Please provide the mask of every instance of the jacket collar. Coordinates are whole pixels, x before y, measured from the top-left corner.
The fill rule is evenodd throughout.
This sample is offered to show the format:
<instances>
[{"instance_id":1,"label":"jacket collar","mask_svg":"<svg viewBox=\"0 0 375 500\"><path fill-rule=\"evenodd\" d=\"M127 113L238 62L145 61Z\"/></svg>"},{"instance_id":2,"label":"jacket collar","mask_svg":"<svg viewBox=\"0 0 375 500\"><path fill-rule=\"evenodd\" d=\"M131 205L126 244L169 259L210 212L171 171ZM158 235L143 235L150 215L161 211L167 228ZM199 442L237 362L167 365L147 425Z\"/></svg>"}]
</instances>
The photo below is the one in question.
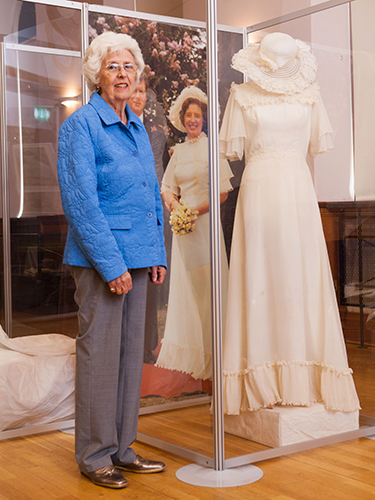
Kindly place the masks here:
<instances>
[{"instance_id":1,"label":"jacket collar","mask_svg":"<svg viewBox=\"0 0 375 500\"><path fill-rule=\"evenodd\" d=\"M121 121L115 112L111 107L98 93L94 93L90 99L89 104L92 105L102 120L107 126L112 125L119 123L123 123ZM128 119L128 127L131 123L137 127L143 124L138 117L131 111L131 110L127 103L125 111Z\"/></svg>"}]
</instances>

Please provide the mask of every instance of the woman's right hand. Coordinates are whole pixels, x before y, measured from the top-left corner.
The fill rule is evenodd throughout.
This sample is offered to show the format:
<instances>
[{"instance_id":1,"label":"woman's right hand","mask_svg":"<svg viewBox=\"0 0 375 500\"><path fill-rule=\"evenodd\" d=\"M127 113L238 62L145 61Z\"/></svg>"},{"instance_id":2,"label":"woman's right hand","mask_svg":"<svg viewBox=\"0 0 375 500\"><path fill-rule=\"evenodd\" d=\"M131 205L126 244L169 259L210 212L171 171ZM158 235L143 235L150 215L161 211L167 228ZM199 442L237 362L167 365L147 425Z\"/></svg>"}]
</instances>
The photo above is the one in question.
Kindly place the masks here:
<instances>
[{"instance_id":1,"label":"woman's right hand","mask_svg":"<svg viewBox=\"0 0 375 500\"><path fill-rule=\"evenodd\" d=\"M132 280L131 275L128 270L124 274L117 278L108 282L109 287L111 292L118 295L126 295L132 288Z\"/></svg>"},{"instance_id":2,"label":"woman's right hand","mask_svg":"<svg viewBox=\"0 0 375 500\"><path fill-rule=\"evenodd\" d=\"M172 209L168 211L173 211L173 210L178 208L180 205L179 201L175 198L171 200L170 207Z\"/></svg>"},{"instance_id":3,"label":"woman's right hand","mask_svg":"<svg viewBox=\"0 0 375 500\"><path fill-rule=\"evenodd\" d=\"M166 208L170 212L178 207L180 204L177 197L172 193L170 191L166 191L162 193L162 196L164 200Z\"/></svg>"}]
</instances>

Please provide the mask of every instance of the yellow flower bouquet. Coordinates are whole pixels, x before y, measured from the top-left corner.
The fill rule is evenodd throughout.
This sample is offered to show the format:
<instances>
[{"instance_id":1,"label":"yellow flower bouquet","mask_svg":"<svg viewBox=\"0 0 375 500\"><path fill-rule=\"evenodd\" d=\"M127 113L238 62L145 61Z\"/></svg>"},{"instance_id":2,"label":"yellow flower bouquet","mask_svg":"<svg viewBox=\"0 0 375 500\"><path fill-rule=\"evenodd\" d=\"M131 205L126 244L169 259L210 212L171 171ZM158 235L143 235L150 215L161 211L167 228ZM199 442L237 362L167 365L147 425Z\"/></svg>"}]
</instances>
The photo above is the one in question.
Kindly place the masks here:
<instances>
[{"instance_id":1,"label":"yellow flower bouquet","mask_svg":"<svg viewBox=\"0 0 375 500\"><path fill-rule=\"evenodd\" d=\"M179 207L173 210L170 215L170 220L169 222L172 227L172 232L177 235L184 235L193 232L195 226L194 221L197 220L198 215L198 211L193 209L186 205L181 202Z\"/></svg>"}]
</instances>

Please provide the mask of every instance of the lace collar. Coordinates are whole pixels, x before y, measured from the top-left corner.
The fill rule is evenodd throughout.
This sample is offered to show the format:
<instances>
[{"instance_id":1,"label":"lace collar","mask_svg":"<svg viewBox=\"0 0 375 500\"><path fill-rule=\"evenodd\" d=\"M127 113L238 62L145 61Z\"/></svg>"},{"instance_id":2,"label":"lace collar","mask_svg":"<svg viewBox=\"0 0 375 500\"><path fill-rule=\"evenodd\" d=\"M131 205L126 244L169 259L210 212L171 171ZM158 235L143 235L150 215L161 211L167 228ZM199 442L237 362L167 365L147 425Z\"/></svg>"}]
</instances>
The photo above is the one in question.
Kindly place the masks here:
<instances>
[{"instance_id":1,"label":"lace collar","mask_svg":"<svg viewBox=\"0 0 375 500\"><path fill-rule=\"evenodd\" d=\"M258 106L274 104L280 104L285 102L293 104L294 103L306 104L310 105L320 100L320 88L318 83L316 82L312 84L301 92L291 95L279 94L266 91L251 81L239 85L232 82L231 89L231 93L236 101L242 108L247 109L253 106Z\"/></svg>"},{"instance_id":2,"label":"lace collar","mask_svg":"<svg viewBox=\"0 0 375 500\"><path fill-rule=\"evenodd\" d=\"M198 142L201 138L206 137L206 134L202 131L198 136L192 139L185 139L185 143L190 144L194 144Z\"/></svg>"}]
</instances>

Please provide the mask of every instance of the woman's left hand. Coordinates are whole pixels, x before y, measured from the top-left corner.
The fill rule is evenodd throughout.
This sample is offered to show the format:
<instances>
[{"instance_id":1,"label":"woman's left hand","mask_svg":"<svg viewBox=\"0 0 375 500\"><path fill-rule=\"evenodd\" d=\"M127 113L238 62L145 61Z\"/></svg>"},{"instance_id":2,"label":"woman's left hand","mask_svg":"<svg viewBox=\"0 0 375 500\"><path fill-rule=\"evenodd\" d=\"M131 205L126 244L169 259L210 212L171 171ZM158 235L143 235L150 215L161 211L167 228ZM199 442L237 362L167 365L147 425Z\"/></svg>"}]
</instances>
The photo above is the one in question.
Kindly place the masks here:
<instances>
[{"instance_id":1,"label":"woman's left hand","mask_svg":"<svg viewBox=\"0 0 375 500\"><path fill-rule=\"evenodd\" d=\"M164 266L153 266L151 267L151 271L149 274L150 280L153 284L160 285L163 283L166 273L167 272Z\"/></svg>"}]
</instances>

